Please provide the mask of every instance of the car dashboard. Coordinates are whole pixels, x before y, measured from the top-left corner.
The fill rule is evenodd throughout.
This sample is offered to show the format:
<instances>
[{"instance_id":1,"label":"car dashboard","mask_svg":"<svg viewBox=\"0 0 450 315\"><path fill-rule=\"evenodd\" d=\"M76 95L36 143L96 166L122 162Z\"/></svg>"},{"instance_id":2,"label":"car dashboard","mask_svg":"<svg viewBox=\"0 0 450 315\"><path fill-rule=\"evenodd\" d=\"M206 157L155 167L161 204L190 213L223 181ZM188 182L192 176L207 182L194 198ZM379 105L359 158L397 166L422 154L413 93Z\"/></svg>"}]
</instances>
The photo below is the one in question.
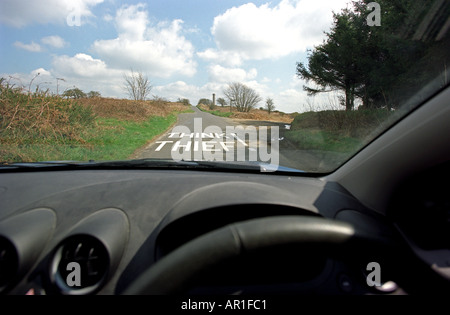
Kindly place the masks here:
<instances>
[{"instance_id":1,"label":"car dashboard","mask_svg":"<svg viewBox=\"0 0 450 315\"><path fill-rule=\"evenodd\" d=\"M0 178L1 215L0 220L0 251L1 255L0 286L3 294L56 294L73 295L96 294L123 294L148 269L187 243L211 232L233 224L268 218L284 218L290 220L322 219L343 222L374 236L375 241L349 250L312 244L284 244L250 252L222 261L210 270L204 270L183 293L195 294L399 294L407 292L404 286L390 279L396 270L389 260L391 254L412 255L405 239L389 219L368 209L341 186L318 177L291 175L238 173L186 170L101 170L59 171L5 172ZM382 266L382 284L368 286L369 264L374 262ZM387 239L389 249L377 245ZM395 247L400 246L407 254Z\"/></svg>"}]
</instances>

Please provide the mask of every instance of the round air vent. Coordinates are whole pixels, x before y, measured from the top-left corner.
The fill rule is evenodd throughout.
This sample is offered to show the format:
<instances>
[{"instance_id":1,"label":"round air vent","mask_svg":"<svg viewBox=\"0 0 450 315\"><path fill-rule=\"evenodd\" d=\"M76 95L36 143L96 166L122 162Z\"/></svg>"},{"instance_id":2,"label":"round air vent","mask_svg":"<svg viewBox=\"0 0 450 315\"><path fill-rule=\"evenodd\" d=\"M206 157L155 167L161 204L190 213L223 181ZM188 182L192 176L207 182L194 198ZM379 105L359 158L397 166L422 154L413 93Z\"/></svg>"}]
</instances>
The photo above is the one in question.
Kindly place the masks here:
<instances>
[{"instance_id":1,"label":"round air vent","mask_svg":"<svg viewBox=\"0 0 450 315\"><path fill-rule=\"evenodd\" d=\"M85 235L74 235L63 241L56 249L51 265L50 275L53 283L62 294L75 295L90 294L100 289L106 280L110 265L110 258L108 252L103 243L93 236Z\"/></svg>"},{"instance_id":2,"label":"round air vent","mask_svg":"<svg viewBox=\"0 0 450 315\"><path fill-rule=\"evenodd\" d=\"M18 255L16 250L13 244L9 240L4 237L0 236L0 292L7 288L14 280L17 275L18 271Z\"/></svg>"}]
</instances>

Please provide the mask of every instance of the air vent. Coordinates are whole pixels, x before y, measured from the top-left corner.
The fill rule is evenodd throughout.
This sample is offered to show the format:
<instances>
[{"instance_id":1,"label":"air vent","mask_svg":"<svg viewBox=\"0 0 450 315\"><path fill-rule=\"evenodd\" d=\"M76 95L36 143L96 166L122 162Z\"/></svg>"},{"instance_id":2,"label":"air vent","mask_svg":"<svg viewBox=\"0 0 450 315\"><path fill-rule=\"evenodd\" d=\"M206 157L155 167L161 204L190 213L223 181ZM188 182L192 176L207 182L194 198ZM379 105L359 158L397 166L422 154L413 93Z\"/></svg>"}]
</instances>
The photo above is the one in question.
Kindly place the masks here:
<instances>
[{"instance_id":1,"label":"air vent","mask_svg":"<svg viewBox=\"0 0 450 315\"><path fill-rule=\"evenodd\" d=\"M18 271L18 257L17 252L13 244L9 240L4 237L0 237L0 292L2 292L11 285L17 275Z\"/></svg>"},{"instance_id":2,"label":"air vent","mask_svg":"<svg viewBox=\"0 0 450 315\"><path fill-rule=\"evenodd\" d=\"M51 277L56 288L63 294L75 295L90 294L96 292L105 282L109 270L110 260L108 252L103 243L96 238L88 235L74 235L62 242L55 252L51 267Z\"/></svg>"},{"instance_id":3,"label":"air vent","mask_svg":"<svg viewBox=\"0 0 450 315\"><path fill-rule=\"evenodd\" d=\"M5 292L8 290L14 290L13 286L23 279L26 274L31 271L43 249L53 233L56 222L56 216L52 210L43 208L28 211L12 216L0 222L0 292Z\"/></svg>"}]
</instances>

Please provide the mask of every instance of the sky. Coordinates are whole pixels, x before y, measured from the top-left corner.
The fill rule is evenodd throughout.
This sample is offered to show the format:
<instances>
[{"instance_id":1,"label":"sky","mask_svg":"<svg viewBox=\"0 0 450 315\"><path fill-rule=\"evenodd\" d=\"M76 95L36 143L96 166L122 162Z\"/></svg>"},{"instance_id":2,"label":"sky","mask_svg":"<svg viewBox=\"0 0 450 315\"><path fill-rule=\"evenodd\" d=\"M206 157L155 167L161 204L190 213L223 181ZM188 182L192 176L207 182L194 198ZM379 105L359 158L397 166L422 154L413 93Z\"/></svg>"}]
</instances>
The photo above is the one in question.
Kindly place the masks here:
<instances>
[{"instance_id":1,"label":"sky","mask_svg":"<svg viewBox=\"0 0 450 315\"><path fill-rule=\"evenodd\" d=\"M230 82L240 82L252 88L263 98L257 106L264 107L266 98L273 98L276 109L287 113L302 112L323 107L335 102L327 95L308 97L302 87L306 83L296 76L296 63L307 61L308 50L322 43L325 38L324 32L329 30L332 24L332 13L347 7L349 0L293 0L271 1L209 0L171 0L137 1L97 0L0 0L0 76L19 86L33 90L37 88L61 94L64 90L76 87L86 92L99 91L103 97L128 98L123 79L132 70L146 75L153 86L149 98L162 97L170 101L185 97L195 106L200 98L224 97L223 91Z\"/></svg>"}]
</instances>

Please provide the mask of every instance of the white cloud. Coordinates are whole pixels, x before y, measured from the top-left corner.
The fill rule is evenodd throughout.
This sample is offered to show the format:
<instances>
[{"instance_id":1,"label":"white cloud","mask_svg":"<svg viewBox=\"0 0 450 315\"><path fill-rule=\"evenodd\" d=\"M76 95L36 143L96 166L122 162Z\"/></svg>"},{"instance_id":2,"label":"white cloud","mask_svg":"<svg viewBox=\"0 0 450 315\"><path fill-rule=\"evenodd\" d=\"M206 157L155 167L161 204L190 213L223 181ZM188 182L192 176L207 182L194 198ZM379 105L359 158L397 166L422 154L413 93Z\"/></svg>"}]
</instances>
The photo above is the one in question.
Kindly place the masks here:
<instances>
[{"instance_id":1,"label":"white cloud","mask_svg":"<svg viewBox=\"0 0 450 315\"><path fill-rule=\"evenodd\" d=\"M237 54L244 60L252 59L257 60L282 57L292 53L304 51L309 47L321 43L323 36L323 31L329 29L332 19L332 10L339 11L349 0L329 0L325 1L309 0L300 0L296 1L284 0L272 8L267 3L258 7L254 4L250 3L229 9L223 14L215 17L211 31L215 39L218 48L221 52L216 52L216 57L210 54L210 58L220 59L219 56L233 53ZM209 55L204 51L203 56Z\"/></svg>"},{"instance_id":2,"label":"white cloud","mask_svg":"<svg viewBox=\"0 0 450 315\"><path fill-rule=\"evenodd\" d=\"M306 93L300 90L294 89L288 89L280 92L274 99L276 107L281 110L287 112L303 112L308 111L307 107L309 99L306 95Z\"/></svg>"},{"instance_id":3,"label":"white cloud","mask_svg":"<svg viewBox=\"0 0 450 315\"><path fill-rule=\"evenodd\" d=\"M241 82L243 83L249 87L255 90L261 97L265 98L265 95L272 93L268 86L255 80L250 80L252 81Z\"/></svg>"},{"instance_id":4,"label":"white cloud","mask_svg":"<svg viewBox=\"0 0 450 315\"><path fill-rule=\"evenodd\" d=\"M104 0L42 0L38 1L22 0L0 0L0 23L15 27L22 27L35 23L39 24L56 23L67 23L67 17L70 15L79 17L81 24L86 18L94 16L93 15L90 9Z\"/></svg>"},{"instance_id":5,"label":"white cloud","mask_svg":"<svg viewBox=\"0 0 450 315\"><path fill-rule=\"evenodd\" d=\"M152 90L152 95L156 95L162 97L168 97L170 94L170 99L168 100L174 101L180 98L186 98L190 99L191 103L193 103L193 98L200 93L200 88L194 85L190 85L183 81L176 81L165 85L155 86Z\"/></svg>"},{"instance_id":6,"label":"white cloud","mask_svg":"<svg viewBox=\"0 0 450 315\"><path fill-rule=\"evenodd\" d=\"M248 72L243 69L237 68L225 68L219 65L214 65L209 67L209 71L210 81L215 82L225 82L223 83L232 82L236 82L234 81L240 82L254 79L257 75L257 71L254 67Z\"/></svg>"},{"instance_id":7,"label":"white cloud","mask_svg":"<svg viewBox=\"0 0 450 315\"><path fill-rule=\"evenodd\" d=\"M105 20L103 21L109 22L114 20L114 17L109 14L105 14L103 18Z\"/></svg>"},{"instance_id":8,"label":"white cloud","mask_svg":"<svg viewBox=\"0 0 450 315\"><path fill-rule=\"evenodd\" d=\"M119 37L124 40L127 39L133 41L143 41L148 22L148 16L147 11L144 10L145 6L144 4L138 4L136 5L124 6L117 11L115 20L116 24L116 27Z\"/></svg>"},{"instance_id":9,"label":"white cloud","mask_svg":"<svg viewBox=\"0 0 450 315\"><path fill-rule=\"evenodd\" d=\"M0 77L7 78L8 82L12 85L16 87L22 88L26 91L34 91L38 88L40 90L46 90L51 87L54 82L53 77L50 71L43 68L39 68L27 73L18 73L8 74L4 73L0 74Z\"/></svg>"},{"instance_id":10,"label":"white cloud","mask_svg":"<svg viewBox=\"0 0 450 315\"><path fill-rule=\"evenodd\" d=\"M320 93L313 96L308 96L306 91L302 90L304 85L316 88L313 82L306 83L303 79L299 79L296 75L292 76L287 88L280 91L275 97L275 103L280 105L280 110L287 112L300 112L330 110L338 110L343 108L339 103L339 96L343 96L343 92L336 91L325 93Z\"/></svg>"},{"instance_id":11,"label":"white cloud","mask_svg":"<svg viewBox=\"0 0 450 315\"><path fill-rule=\"evenodd\" d=\"M46 77L50 77L51 75L50 71L46 70L43 68L39 68L34 70L31 72L31 75L35 76Z\"/></svg>"},{"instance_id":12,"label":"white cloud","mask_svg":"<svg viewBox=\"0 0 450 315\"><path fill-rule=\"evenodd\" d=\"M41 42L46 45L49 46L56 48L60 48L65 47L66 43L61 37L57 36L48 36L41 39ZM31 43L27 44L24 43L17 40L14 44L15 47L26 50L32 52L42 52L44 49L41 45L33 41Z\"/></svg>"},{"instance_id":13,"label":"white cloud","mask_svg":"<svg viewBox=\"0 0 450 315\"><path fill-rule=\"evenodd\" d=\"M31 52L40 52L42 51L42 47L38 44L33 41L29 44L26 44L19 41L14 42L14 46Z\"/></svg>"},{"instance_id":14,"label":"white cloud","mask_svg":"<svg viewBox=\"0 0 450 315\"><path fill-rule=\"evenodd\" d=\"M222 51L215 49L206 49L206 50L202 52L198 52L197 55L199 57L206 61L218 63L233 67L234 66L239 66L241 65L243 61L241 56L238 52L226 51Z\"/></svg>"},{"instance_id":15,"label":"white cloud","mask_svg":"<svg viewBox=\"0 0 450 315\"><path fill-rule=\"evenodd\" d=\"M48 36L41 39L41 41L42 43L55 48L62 48L68 44L60 37L55 35L53 36Z\"/></svg>"},{"instance_id":16,"label":"white cloud","mask_svg":"<svg viewBox=\"0 0 450 315\"><path fill-rule=\"evenodd\" d=\"M312 83L313 85L313 82L311 82L307 83L304 79L299 78L297 75L292 75L289 84L290 87L295 89L302 90L303 90L303 86L306 85L311 86Z\"/></svg>"},{"instance_id":17,"label":"white cloud","mask_svg":"<svg viewBox=\"0 0 450 315\"><path fill-rule=\"evenodd\" d=\"M57 77L65 80L59 82L59 92L63 91L68 88L77 87L86 92L93 91L98 91L103 95L109 97L115 97L126 98L123 82L124 71L109 68L104 61L83 53L79 53L71 57L66 55L54 56L52 63L53 69L50 71L56 80ZM56 82L52 89L56 91Z\"/></svg>"},{"instance_id":18,"label":"white cloud","mask_svg":"<svg viewBox=\"0 0 450 315\"><path fill-rule=\"evenodd\" d=\"M103 80L110 77L115 73L113 73L115 70L117 75L117 70L108 69L105 62L99 59L95 59L89 55L81 53L79 53L74 56L70 57L66 55L58 56L54 57L52 64L56 72L64 76L72 76L88 78L91 77L97 77L103 79Z\"/></svg>"},{"instance_id":19,"label":"white cloud","mask_svg":"<svg viewBox=\"0 0 450 315\"><path fill-rule=\"evenodd\" d=\"M111 67L119 69L133 69L147 73L153 77L159 77L166 78L176 74L192 76L196 73L196 64L193 59L194 51L194 47L183 35L182 20L175 20L171 22L161 22L156 25L151 25L143 4L124 6L118 10L115 19L116 28L118 33L118 37L111 40L96 40L92 46L93 51L97 53Z\"/></svg>"}]
</instances>

